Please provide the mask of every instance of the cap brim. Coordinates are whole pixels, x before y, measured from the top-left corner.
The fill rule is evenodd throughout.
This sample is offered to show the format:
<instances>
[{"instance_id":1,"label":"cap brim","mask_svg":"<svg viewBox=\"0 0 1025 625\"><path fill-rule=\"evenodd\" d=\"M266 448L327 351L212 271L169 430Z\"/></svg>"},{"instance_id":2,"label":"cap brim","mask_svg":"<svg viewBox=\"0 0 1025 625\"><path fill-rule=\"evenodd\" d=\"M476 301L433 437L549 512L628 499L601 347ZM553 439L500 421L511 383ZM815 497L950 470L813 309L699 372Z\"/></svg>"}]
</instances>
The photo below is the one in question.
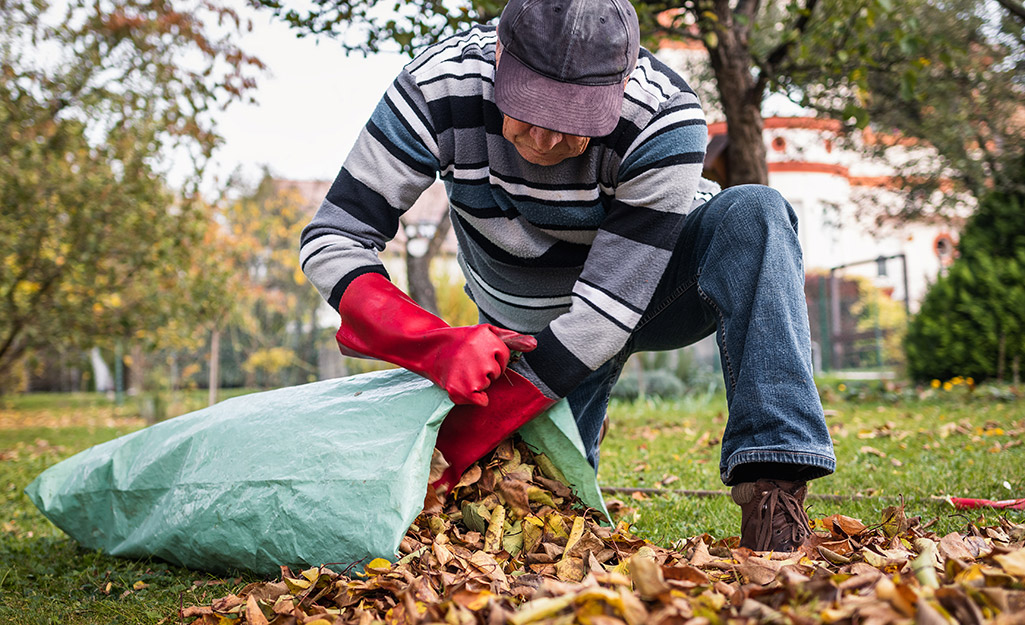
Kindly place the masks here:
<instances>
[{"instance_id":1,"label":"cap brim","mask_svg":"<svg viewBox=\"0 0 1025 625\"><path fill-rule=\"evenodd\" d=\"M526 66L511 54L503 53L497 68L495 78L495 97L498 108L505 114L515 119L545 128L572 135L591 137L601 137L609 134L617 127L621 112L624 89L622 83L594 86L565 83L538 74Z\"/></svg>"}]
</instances>

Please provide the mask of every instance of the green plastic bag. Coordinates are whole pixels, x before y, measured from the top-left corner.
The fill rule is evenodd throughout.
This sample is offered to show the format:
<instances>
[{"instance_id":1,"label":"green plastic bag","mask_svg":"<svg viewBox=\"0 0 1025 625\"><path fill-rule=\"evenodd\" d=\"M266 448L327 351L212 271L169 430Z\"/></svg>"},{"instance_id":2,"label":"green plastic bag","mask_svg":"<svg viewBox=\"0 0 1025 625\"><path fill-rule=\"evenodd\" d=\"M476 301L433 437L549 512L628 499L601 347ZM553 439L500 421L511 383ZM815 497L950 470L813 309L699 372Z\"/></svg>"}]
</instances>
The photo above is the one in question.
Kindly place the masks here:
<instances>
[{"instance_id":1,"label":"green plastic bag","mask_svg":"<svg viewBox=\"0 0 1025 625\"><path fill-rule=\"evenodd\" d=\"M86 450L47 469L26 488L27 495L50 520L85 547L125 557L155 557L187 567L215 572L244 569L263 574L277 574L280 564L300 567L394 557L406 530L422 509L434 444L442 420L452 405L445 392L421 377L404 370L389 370L242 396L155 425ZM525 441L548 455L565 474L586 504L606 512L594 473L587 461L568 405L562 402L521 430Z\"/></svg>"}]
</instances>

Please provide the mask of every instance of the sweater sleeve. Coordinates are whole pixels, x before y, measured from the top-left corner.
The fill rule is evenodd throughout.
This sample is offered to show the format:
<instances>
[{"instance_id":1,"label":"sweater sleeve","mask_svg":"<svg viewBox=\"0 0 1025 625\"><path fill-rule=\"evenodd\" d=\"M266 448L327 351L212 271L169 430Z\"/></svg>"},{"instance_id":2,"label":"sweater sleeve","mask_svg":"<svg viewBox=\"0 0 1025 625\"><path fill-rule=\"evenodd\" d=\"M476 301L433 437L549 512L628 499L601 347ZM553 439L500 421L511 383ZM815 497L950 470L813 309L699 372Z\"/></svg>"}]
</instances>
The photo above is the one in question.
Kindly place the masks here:
<instances>
[{"instance_id":1,"label":"sweater sleeve","mask_svg":"<svg viewBox=\"0 0 1025 625\"><path fill-rule=\"evenodd\" d=\"M647 307L671 257L700 180L707 136L704 116L694 93L682 92L665 104L635 138L622 158L614 198L595 238L581 274L573 289L570 310L554 320L537 336L538 348L527 354L517 367L549 397L564 397L588 375L617 354L625 345Z\"/></svg>"},{"instance_id":2,"label":"sweater sleeve","mask_svg":"<svg viewBox=\"0 0 1025 625\"><path fill-rule=\"evenodd\" d=\"M400 217L435 179L438 169L438 153L437 140L428 113L428 106L417 84L408 71L403 70L385 94L359 136L315 216L302 232L300 244L300 261L303 272L333 308L337 309L339 300L347 287L357 276L372 272L388 275L378 255L397 233Z\"/></svg>"}]
</instances>

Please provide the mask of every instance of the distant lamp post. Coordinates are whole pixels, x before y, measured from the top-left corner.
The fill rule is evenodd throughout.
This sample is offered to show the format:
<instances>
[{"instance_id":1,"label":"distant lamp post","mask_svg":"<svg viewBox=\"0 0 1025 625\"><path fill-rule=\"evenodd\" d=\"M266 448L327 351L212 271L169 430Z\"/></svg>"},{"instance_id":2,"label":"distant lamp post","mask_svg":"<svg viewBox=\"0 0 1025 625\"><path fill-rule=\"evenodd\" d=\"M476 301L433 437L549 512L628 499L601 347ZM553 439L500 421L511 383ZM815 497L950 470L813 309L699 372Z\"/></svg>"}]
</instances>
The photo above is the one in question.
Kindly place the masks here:
<instances>
[{"instance_id":1,"label":"distant lamp post","mask_svg":"<svg viewBox=\"0 0 1025 625\"><path fill-rule=\"evenodd\" d=\"M828 349L824 349L824 361L829 363L826 368L831 367L837 369L842 368L843 346L839 340L844 338L841 322L841 312L840 281L836 275L839 270L858 265L862 265L874 262L877 268L878 277L887 277L887 260L900 258L903 282L906 319L910 320L910 299L907 264L907 259L905 253L900 253L888 256L881 255L874 259L865 260L842 264L829 269L829 285L830 313L825 335L828 339ZM877 350L879 349L878 344L881 339L877 337Z\"/></svg>"}]
</instances>

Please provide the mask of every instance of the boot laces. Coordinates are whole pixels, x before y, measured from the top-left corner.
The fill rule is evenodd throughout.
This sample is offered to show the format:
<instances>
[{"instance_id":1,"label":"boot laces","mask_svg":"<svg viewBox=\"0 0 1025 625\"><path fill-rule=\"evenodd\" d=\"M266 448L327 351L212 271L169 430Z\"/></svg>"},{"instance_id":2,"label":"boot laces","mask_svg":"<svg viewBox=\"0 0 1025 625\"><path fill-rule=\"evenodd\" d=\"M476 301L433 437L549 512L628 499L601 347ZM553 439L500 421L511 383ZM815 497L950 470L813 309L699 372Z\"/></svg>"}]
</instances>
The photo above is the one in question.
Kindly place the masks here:
<instances>
[{"instance_id":1,"label":"boot laces","mask_svg":"<svg viewBox=\"0 0 1025 625\"><path fill-rule=\"evenodd\" d=\"M752 520L757 528L755 543L759 551L800 546L810 534L810 521L798 496L779 486L761 492L757 506L753 507L754 518Z\"/></svg>"}]
</instances>

